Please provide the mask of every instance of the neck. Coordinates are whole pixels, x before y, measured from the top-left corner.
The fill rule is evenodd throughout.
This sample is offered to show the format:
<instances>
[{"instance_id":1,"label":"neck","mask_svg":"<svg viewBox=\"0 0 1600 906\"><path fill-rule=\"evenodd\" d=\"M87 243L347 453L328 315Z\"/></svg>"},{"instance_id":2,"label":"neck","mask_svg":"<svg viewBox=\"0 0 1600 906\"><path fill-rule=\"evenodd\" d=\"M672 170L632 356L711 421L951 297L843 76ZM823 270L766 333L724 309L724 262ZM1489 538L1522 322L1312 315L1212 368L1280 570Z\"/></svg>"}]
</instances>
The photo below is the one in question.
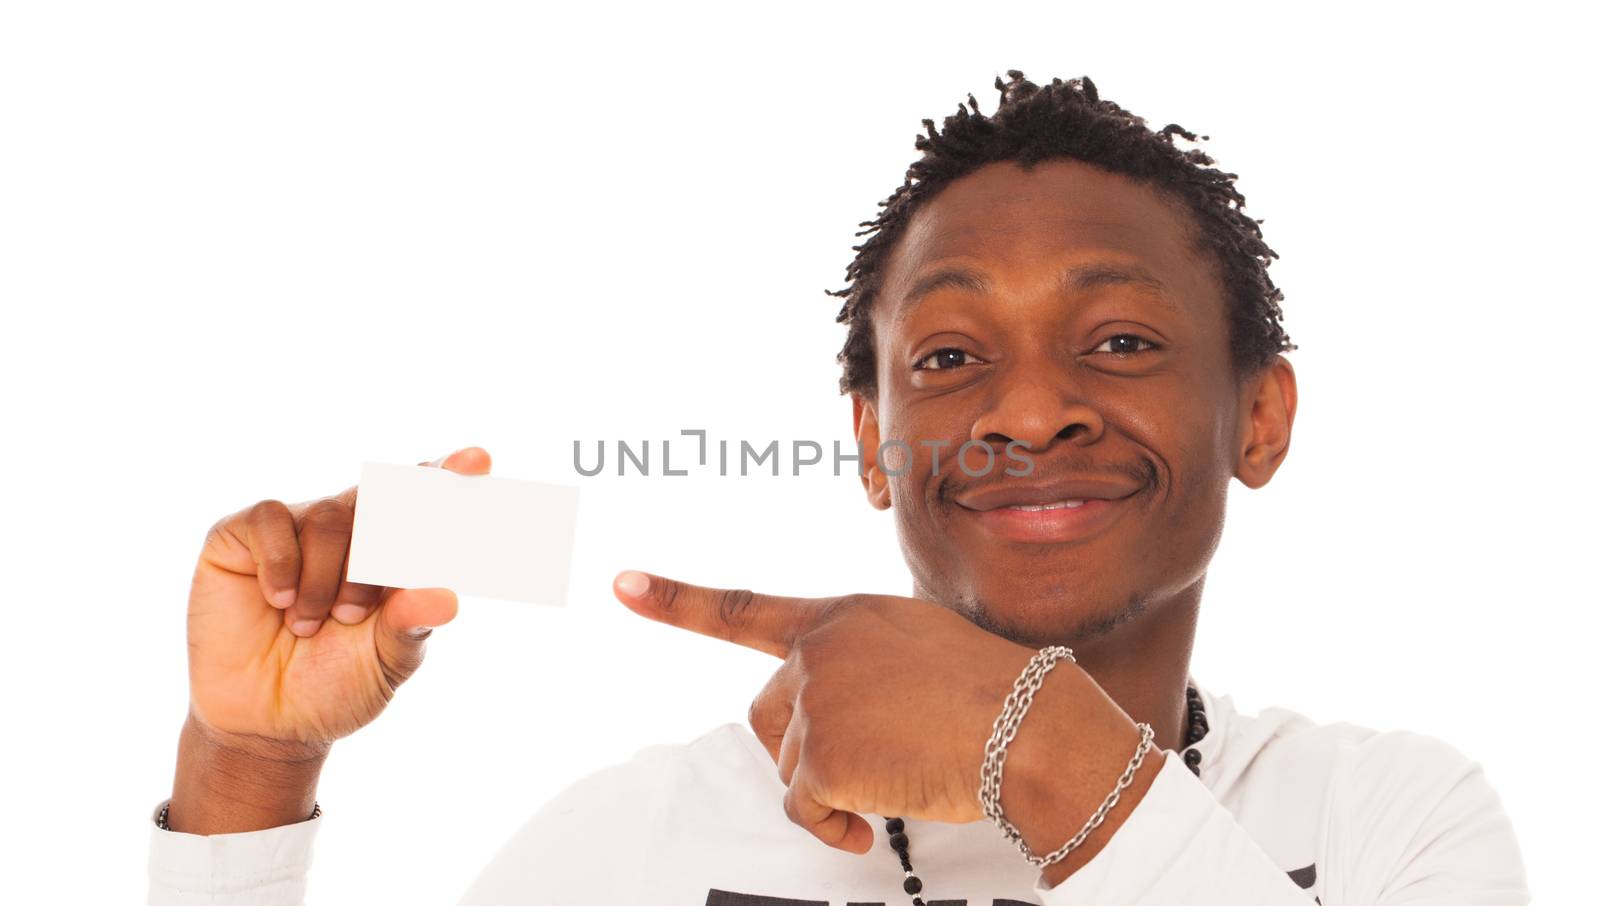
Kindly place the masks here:
<instances>
[{"instance_id":1,"label":"neck","mask_svg":"<svg viewBox=\"0 0 1600 906\"><path fill-rule=\"evenodd\" d=\"M1137 617L1096 638L1054 642L1072 647L1079 666L1136 722L1149 722L1155 733L1154 743L1161 748L1181 751L1185 746L1187 714L1186 690L1204 578L1164 601L1152 601Z\"/></svg>"},{"instance_id":2,"label":"neck","mask_svg":"<svg viewBox=\"0 0 1600 906\"><path fill-rule=\"evenodd\" d=\"M1134 722L1148 722L1154 731L1154 746L1177 751L1184 749L1187 715L1186 691L1204 576L1173 595L1128 609L1133 615L1108 631L1088 633L1068 627L1052 632L998 632L1014 641L1036 649L1056 644L1071 648L1077 663ZM931 602L942 600L918 585L913 594ZM984 623L999 615L989 613ZM983 627L994 633L995 626Z\"/></svg>"}]
</instances>

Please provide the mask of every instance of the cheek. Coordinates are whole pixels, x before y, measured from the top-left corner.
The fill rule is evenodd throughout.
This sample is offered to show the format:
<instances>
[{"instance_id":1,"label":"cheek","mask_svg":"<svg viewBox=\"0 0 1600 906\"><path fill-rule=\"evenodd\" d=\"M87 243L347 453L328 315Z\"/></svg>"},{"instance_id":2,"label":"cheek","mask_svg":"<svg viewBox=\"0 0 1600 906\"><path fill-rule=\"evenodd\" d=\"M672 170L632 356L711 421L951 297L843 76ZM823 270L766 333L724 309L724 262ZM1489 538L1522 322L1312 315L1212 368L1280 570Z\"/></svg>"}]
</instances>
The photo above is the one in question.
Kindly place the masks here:
<instances>
[{"instance_id":1,"label":"cheek","mask_svg":"<svg viewBox=\"0 0 1600 906\"><path fill-rule=\"evenodd\" d=\"M1230 451L1235 420L1229 407L1234 401L1211 388L1188 381L1173 381L1160 387L1144 386L1139 394L1120 395L1106 394L1103 398L1102 411L1108 434L1121 434L1155 457L1174 483L1212 487L1216 472L1231 473Z\"/></svg>"},{"instance_id":2,"label":"cheek","mask_svg":"<svg viewBox=\"0 0 1600 906\"><path fill-rule=\"evenodd\" d=\"M881 441L890 443L880 451L880 465L883 469L900 537L905 545L926 549L945 544L938 512L938 490L957 466L955 458L962 444L969 439L971 421L961 413L932 407L903 407L891 412L883 423Z\"/></svg>"},{"instance_id":3,"label":"cheek","mask_svg":"<svg viewBox=\"0 0 1600 906\"><path fill-rule=\"evenodd\" d=\"M1142 457L1153 459L1162 486L1147 502L1142 518L1128 524L1128 533L1122 535L1120 553L1133 568L1125 580L1140 586L1144 594L1166 595L1187 587L1204 574L1220 542L1231 470L1222 452L1227 446L1216 441L1227 429L1218 427L1214 406L1192 394L1177 396L1178 405L1132 407L1117 413L1107 413L1108 430L1122 434L1139 448Z\"/></svg>"},{"instance_id":4,"label":"cheek","mask_svg":"<svg viewBox=\"0 0 1600 906\"><path fill-rule=\"evenodd\" d=\"M916 404L908 404L890 397L885 400L885 411L880 424L880 464L892 489L900 493L929 491L955 467L955 459L962 444L970 440L970 431L977 415L963 410L946 399L928 399ZM971 457L981 465L981 454L973 453Z\"/></svg>"}]
</instances>

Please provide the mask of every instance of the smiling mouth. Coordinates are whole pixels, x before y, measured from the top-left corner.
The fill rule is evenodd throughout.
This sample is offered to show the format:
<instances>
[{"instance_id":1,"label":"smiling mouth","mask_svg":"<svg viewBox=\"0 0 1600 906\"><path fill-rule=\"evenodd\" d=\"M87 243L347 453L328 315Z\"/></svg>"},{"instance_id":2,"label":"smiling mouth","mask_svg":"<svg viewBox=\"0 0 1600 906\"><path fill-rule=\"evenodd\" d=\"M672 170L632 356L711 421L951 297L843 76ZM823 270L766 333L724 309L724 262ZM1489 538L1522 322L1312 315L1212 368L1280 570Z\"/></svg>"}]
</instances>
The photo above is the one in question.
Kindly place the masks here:
<instances>
[{"instance_id":1,"label":"smiling mouth","mask_svg":"<svg viewBox=\"0 0 1600 906\"><path fill-rule=\"evenodd\" d=\"M1149 484L1132 480L1132 476L1095 476L1036 482L1001 483L957 492L950 499L963 522L970 520L980 532L994 540L1010 543L1041 544L1061 544L1083 540L1099 533L1134 504L1133 499Z\"/></svg>"},{"instance_id":2,"label":"smiling mouth","mask_svg":"<svg viewBox=\"0 0 1600 906\"><path fill-rule=\"evenodd\" d=\"M1079 541L1097 534L1131 505L1129 496L1114 499L1094 498L1074 498L1051 502L1001 505L981 510L958 504L956 512L970 518L982 532L998 540L1034 544L1059 544Z\"/></svg>"},{"instance_id":3,"label":"smiling mouth","mask_svg":"<svg viewBox=\"0 0 1600 906\"><path fill-rule=\"evenodd\" d=\"M1085 504L1085 499L1071 499L1051 503L1035 505L1009 505L1002 508L1016 510L1024 512L1036 512L1059 509L1075 509L1081 507Z\"/></svg>"}]
</instances>

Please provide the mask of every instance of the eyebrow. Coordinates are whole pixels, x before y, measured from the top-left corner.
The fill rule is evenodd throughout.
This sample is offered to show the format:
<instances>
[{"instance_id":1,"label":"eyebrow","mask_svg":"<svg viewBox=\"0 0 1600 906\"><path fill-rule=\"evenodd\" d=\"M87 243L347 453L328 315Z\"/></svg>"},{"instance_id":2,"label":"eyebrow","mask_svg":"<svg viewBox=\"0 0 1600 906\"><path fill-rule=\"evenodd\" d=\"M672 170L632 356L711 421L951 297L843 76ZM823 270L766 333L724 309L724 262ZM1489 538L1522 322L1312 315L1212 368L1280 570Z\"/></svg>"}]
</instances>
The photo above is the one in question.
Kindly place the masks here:
<instances>
[{"instance_id":1,"label":"eyebrow","mask_svg":"<svg viewBox=\"0 0 1600 906\"><path fill-rule=\"evenodd\" d=\"M1130 285L1150 290L1168 307L1174 307L1165 285L1148 270L1139 265L1104 262L1088 262L1067 268L1057 278L1057 288L1064 295L1112 285ZM959 266L938 269L918 279L904 297L906 305L902 317L927 296L938 290L952 288L983 294L992 292L992 283L982 272Z\"/></svg>"}]
</instances>

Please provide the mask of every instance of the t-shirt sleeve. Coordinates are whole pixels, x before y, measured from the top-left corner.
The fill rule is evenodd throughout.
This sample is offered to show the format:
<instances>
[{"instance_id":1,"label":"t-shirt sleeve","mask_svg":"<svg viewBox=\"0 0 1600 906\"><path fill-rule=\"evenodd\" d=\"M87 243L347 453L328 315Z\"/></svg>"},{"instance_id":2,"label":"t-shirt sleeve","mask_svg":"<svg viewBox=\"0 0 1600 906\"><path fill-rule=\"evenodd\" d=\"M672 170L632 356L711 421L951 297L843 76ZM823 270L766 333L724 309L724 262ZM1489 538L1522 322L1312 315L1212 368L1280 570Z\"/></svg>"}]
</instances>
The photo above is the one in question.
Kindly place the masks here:
<instances>
[{"instance_id":1,"label":"t-shirt sleeve","mask_svg":"<svg viewBox=\"0 0 1600 906\"><path fill-rule=\"evenodd\" d=\"M148 874L149 883L147 903L152 906L300 906L304 902L307 873L311 864L313 841L322 821L321 817L260 831L213 835L200 835L162 830L153 821L165 802L158 804L151 816Z\"/></svg>"},{"instance_id":2,"label":"t-shirt sleeve","mask_svg":"<svg viewBox=\"0 0 1600 906\"><path fill-rule=\"evenodd\" d=\"M1094 857L1056 886L1046 888L1041 875L1034 889L1044 906L1121 906L1125 904L1188 906L1255 904L1262 906L1304 906L1312 899L1276 865L1184 764L1177 752L1165 749L1163 765L1149 789L1114 835Z\"/></svg>"},{"instance_id":3,"label":"t-shirt sleeve","mask_svg":"<svg viewBox=\"0 0 1600 906\"><path fill-rule=\"evenodd\" d=\"M1509 820L1479 767L1440 739L1397 730L1378 734L1339 753L1330 783L1316 860L1322 876L1320 906L1526 906L1530 901L1519 850ZM1296 884L1170 750L1156 780L1111 840L1084 866L1051 889L1036 881L1035 892L1045 906L1160 904L1206 906L1241 903L1304 906L1314 895Z\"/></svg>"},{"instance_id":4,"label":"t-shirt sleeve","mask_svg":"<svg viewBox=\"0 0 1600 906\"><path fill-rule=\"evenodd\" d=\"M1325 905L1370 904L1389 906L1525 906L1530 900L1519 843L1498 795L1480 765L1440 739L1406 730L1380 733L1345 753L1330 796L1331 816L1325 854L1331 871L1326 886Z\"/></svg>"}]
</instances>

